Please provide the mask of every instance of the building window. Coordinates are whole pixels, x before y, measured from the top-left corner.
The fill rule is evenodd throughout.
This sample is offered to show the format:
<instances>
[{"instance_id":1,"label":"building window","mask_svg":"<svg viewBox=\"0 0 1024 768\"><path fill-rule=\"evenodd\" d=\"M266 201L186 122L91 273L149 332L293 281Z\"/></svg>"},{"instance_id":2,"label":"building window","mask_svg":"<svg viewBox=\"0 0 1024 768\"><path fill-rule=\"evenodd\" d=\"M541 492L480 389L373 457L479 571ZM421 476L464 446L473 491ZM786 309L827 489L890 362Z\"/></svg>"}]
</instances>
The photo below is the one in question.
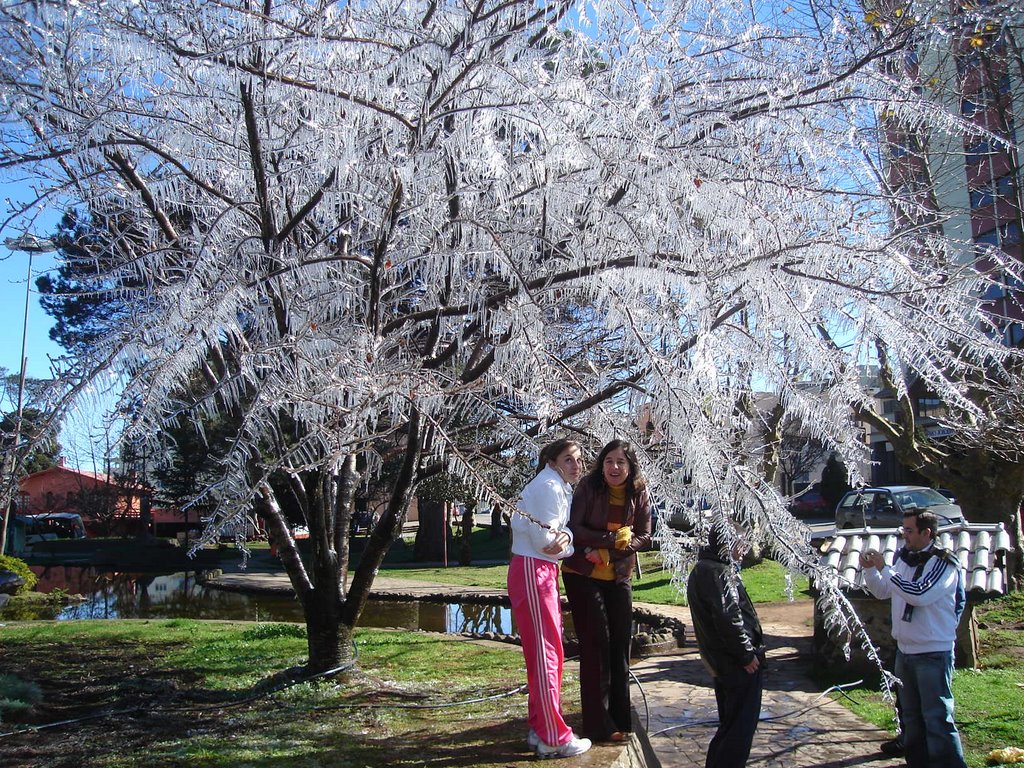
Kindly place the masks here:
<instances>
[{"instance_id":1,"label":"building window","mask_svg":"<svg viewBox=\"0 0 1024 768\"><path fill-rule=\"evenodd\" d=\"M918 417L930 417L937 418L943 414L943 410L941 400L933 397L922 397L917 400Z\"/></svg>"},{"instance_id":2,"label":"building window","mask_svg":"<svg viewBox=\"0 0 1024 768\"><path fill-rule=\"evenodd\" d=\"M1012 323L1004 329L1004 340L1007 345L1012 346L1021 346L1024 342L1024 328L1018 323Z\"/></svg>"},{"instance_id":3,"label":"building window","mask_svg":"<svg viewBox=\"0 0 1024 768\"><path fill-rule=\"evenodd\" d=\"M974 238L975 243L995 247L1006 248L1020 245L1022 241L1022 229L1019 221L1009 221L998 225L992 229L980 234Z\"/></svg>"},{"instance_id":4,"label":"building window","mask_svg":"<svg viewBox=\"0 0 1024 768\"><path fill-rule=\"evenodd\" d=\"M989 139L985 138L969 143L965 149L966 153L965 162L970 165L975 165L991 158L994 154Z\"/></svg>"},{"instance_id":5,"label":"building window","mask_svg":"<svg viewBox=\"0 0 1024 768\"><path fill-rule=\"evenodd\" d=\"M982 295L982 300L989 302L996 301L1003 298L1007 295L1006 291L1002 285L995 283L988 285Z\"/></svg>"},{"instance_id":6,"label":"building window","mask_svg":"<svg viewBox=\"0 0 1024 768\"><path fill-rule=\"evenodd\" d=\"M993 180L989 183L976 189L970 190L970 204L972 209L994 205L997 200L1005 199L1013 195L1015 184L1013 174L1007 174Z\"/></svg>"},{"instance_id":7,"label":"building window","mask_svg":"<svg viewBox=\"0 0 1024 768\"><path fill-rule=\"evenodd\" d=\"M975 237L975 242L978 244L988 245L994 247L998 247L999 244L998 233L997 229L992 229Z\"/></svg>"}]
</instances>

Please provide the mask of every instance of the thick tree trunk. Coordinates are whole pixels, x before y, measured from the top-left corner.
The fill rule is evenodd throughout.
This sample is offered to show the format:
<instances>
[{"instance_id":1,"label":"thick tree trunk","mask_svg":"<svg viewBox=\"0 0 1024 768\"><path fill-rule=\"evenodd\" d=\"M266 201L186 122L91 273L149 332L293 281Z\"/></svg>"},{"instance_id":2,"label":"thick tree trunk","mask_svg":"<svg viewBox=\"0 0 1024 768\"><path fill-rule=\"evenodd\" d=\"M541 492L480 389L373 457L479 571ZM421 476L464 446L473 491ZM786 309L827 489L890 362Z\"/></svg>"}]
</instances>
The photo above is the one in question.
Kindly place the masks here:
<instances>
[{"instance_id":1,"label":"thick tree trunk","mask_svg":"<svg viewBox=\"0 0 1024 768\"><path fill-rule=\"evenodd\" d=\"M389 502L370 533L350 586L342 611L342 623L351 628L355 626L368 599L374 578L392 544L399 538L416 484L416 471L420 461L422 439L419 414L414 412L407 426L405 437L405 454L402 466L395 481Z\"/></svg>"},{"instance_id":2,"label":"thick tree trunk","mask_svg":"<svg viewBox=\"0 0 1024 768\"><path fill-rule=\"evenodd\" d=\"M977 619L974 610L976 605L972 602L967 602L956 631L955 654L955 667L972 669L978 666L980 647Z\"/></svg>"},{"instance_id":3,"label":"thick tree trunk","mask_svg":"<svg viewBox=\"0 0 1024 768\"><path fill-rule=\"evenodd\" d=\"M325 470L308 474L306 483L291 481L291 491L306 515L310 533L310 561L308 569L299 552L272 488L265 482L255 502L257 514L266 524L293 588L302 605L307 628L309 657L306 669L312 673L330 671L352 660L354 652L352 640L356 625L369 597L374 577L391 545L399 537L415 486L415 473L420 454L419 418L414 416L408 427L405 460L394 485L389 503L370 534L346 595L345 582L348 572L348 539L354 491L358 479L353 458L348 456L336 471Z\"/></svg>"},{"instance_id":4,"label":"thick tree trunk","mask_svg":"<svg viewBox=\"0 0 1024 768\"><path fill-rule=\"evenodd\" d=\"M501 507L499 503L493 503L491 507L491 517L490 538L496 538L503 535L503 517Z\"/></svg>"},{"instance_id":5,"label":"thick tree trunk","mask_svg":"<svg viewBox=\"0 0 1024 768\"><path fill-rule=\"evenodd\" d=\"M962 509L966 520L975 523L1002 523L1010 535L1011 551L1007 553L1007 590L1013 591L1021 588L1021 547L1024 540L1020 513L1022 490L1024 486L1024 465L1012 464L989 457L981 462L974 456L966 459L956 472L947 472L938 478L932 478L951 490ZM933 477L927 471L921 470L927 477Z\"/></svg>"},{"instance_id":6,"label":"thick tree trunk","mask_svg":"<svg viewBox=\"0 0 1024 768\"><path fill-rule=\"evenodd\" d=\"M323 672L337 668L353 658L352 634L355 622L346 623L343 619L344 600L341 570L336 552L331 544L333 532L326 527L335 522L333 512L333 473L325 472L311 480L316 490L307 498L303 499L306 505L311 539L311 559L308 570L300 554L273 490L266 484L256 502L257 515L265 522L293 588L303 608L307 631L308 658L306 668L309 673ZM295 488L296 493L301 494L302 490Z\"/></svg>"},{"instance_id":7,"label":"thick tree trunk","mask_svg":"<svg viewBox=\"0 0 1024 768\"><path fill-rule=\"evenodd\" d=\"M427 500L420 498L419 503L419 521L414 546L414 559L419 562L446 562L450 555L454 555L454 544L447 518L447 502Z\"/></svg>"},{"instance_id":8,"label":"thick tree trunk","mask_svg":"<svg viewBox=\"0 0 1024 768\"><path fill-rule=\"evenodd\" d=\"M349 662L354 658L354 647L352 639L355 626L350 626L343 621L342 616L343 603L332 589L318 586L307 593L303 606L307 630L308 660L306 668L309 673L320 673L336 669Z\"/></svg>"},{"instance_id":9,"label":"thick tree trunk","mask_svg":"<svg viewBox=\"0 0 1024 768\"><path fill-rule=\"evenodd\" d=\"M459 550L459 565L464 566L469 566L472 561L472 533L474 525L475 513L475 507L466 503L460 525Z\"/></svg>"}]
</instances>

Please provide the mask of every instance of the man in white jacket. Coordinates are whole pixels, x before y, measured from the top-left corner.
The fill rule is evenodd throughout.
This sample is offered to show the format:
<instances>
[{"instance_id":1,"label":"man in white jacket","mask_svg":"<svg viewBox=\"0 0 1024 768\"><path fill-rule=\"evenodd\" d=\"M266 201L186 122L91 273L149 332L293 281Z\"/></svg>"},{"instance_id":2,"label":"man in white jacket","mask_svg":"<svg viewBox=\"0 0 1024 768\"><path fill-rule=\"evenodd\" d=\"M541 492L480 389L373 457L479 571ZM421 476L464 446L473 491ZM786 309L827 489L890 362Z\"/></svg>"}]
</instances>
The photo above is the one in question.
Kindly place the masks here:
<instances>
[{"instance_id":1,"label":"man in white jacket","mask_svg":"<svg viewBox=\"0 0 1024 768\"><path fill-rule=\"evenodd\" d=\"M513 614L519 633L527 669L528 695L528 744L543 758L568 757L586 752L592 744L588 739L578 738L565 722L560 710L560 695L564 655L562 641L562 624L557 562L573 553L572 535L567 526L573 492L571 484L578 480L582 471L582 461L580 447L571 440L559 440L545 447L540 454L537 474L524 489L511 519L512 541L512 558L509 566L507 586Z\"/></svg>"},{"instance_id":2,"label":"man in white jacket","mask_svg":"<svg viewBox=\"0 0 1024 768\"><path fill-rule=\"evenodd\" d=\"M902 682L897 693L902 711L906 762L909 768L966 768L959 735L954 720L954 703L952 691L953 653L957 626L965 600L964 579L956 556L934 546L938 523L934 514L923 511L904 516L902 531L905 543L897 553L892 567L885 565L883 556L877 552L863 552L860 559L865 586L879 599L891 598L892 633L897 645L895 675Z\"/></svg>"}]
</instances>

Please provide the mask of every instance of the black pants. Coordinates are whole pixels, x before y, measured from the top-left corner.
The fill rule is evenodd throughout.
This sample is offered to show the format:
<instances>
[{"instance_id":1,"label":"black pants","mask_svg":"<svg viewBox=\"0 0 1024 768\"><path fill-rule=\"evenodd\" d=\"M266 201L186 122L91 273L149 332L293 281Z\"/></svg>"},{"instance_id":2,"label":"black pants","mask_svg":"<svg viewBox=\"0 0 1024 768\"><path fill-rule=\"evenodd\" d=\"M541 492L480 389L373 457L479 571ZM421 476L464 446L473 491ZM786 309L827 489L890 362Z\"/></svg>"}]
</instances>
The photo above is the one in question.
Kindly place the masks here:
<instances>
[{"instance_id":1,"label":"black pants","mask_svg":"<svg viewBox=\"0 0 1024 768\"><path fill-rule=\"evenodd\" d=\"M760 716L763 682L763 663L754 674L748 674L741 668L737 668L722 676L713 678L719 719L719 726L708 747L705 768L744 768L750 753L753 738Z\"/></svg>"},{"instance_id":2,"label":"black pants","mask_svg":"<svg viewBox=\"0 0 1024 768\"><path fill-rule=\"evenodd\" d=\"M581 704L583 720L582 735L597 741L605 741L613 731L632 732L632 716L629 691L629 665L632 634L632 590L630 582L603 581L580 575L563 572L563 582L572 613L574 627L579 643Z\"/></svg>"}]
</instances>

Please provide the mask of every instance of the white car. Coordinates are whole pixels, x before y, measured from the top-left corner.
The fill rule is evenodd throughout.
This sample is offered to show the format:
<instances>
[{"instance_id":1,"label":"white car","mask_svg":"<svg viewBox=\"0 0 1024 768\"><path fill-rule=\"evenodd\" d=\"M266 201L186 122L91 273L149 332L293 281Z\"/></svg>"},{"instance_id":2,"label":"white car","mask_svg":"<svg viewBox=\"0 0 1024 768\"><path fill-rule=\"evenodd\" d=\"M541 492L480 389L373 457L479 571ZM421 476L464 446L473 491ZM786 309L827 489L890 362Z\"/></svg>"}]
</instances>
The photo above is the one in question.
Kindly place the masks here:
<instances>
[{"instance_id":1,"label":"white car","mask_svg":"<svg viewBox=\"0 0 1024 768\"><path fill-rule=\"evenodd\" d=\"M836 529L843 529L873 527L878 528L894 528L900 526L905 513L920 510L926 510L935 514L941 526L965 524L961 508L950 499L933 489L922 486L898 485L863 488L851 491L844 495L836 509Z\"/></svg>"}]
</instances>

